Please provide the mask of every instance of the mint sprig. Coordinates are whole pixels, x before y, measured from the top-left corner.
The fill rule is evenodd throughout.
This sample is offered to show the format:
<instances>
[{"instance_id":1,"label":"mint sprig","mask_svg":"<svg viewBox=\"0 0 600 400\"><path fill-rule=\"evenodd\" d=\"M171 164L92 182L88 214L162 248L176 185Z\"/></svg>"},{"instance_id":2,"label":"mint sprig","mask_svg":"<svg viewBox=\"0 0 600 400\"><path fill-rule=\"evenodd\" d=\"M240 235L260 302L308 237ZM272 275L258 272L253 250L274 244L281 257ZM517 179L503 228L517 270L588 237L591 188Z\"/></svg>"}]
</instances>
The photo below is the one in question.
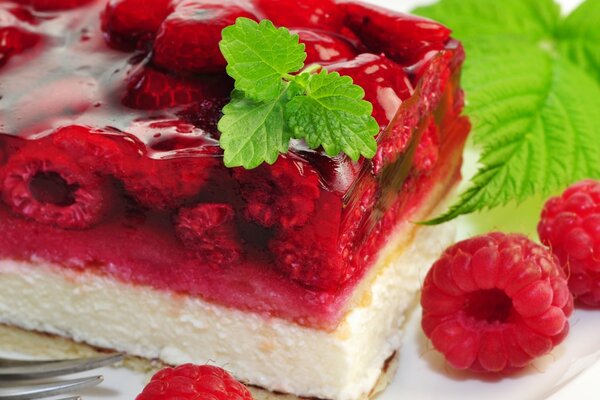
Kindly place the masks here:
<instances>
[{"instance_id":1,"label":"mint sprig","mask_svg":"<svg viewBox=\"0 0 600 400\"><path fill-rule=\"evenodd\" d=\"M596 122L600 111L600 47L591 38L600 38L600 25L584 21L599 21L600 7L598 0L589 0L565 20L561 19L559 7L551 0L442 0L435 5L419 8L414 12L440 21L454 29L454 36L463 41L467 52L463 81L467 94L467 112L474 125L472 141L481 151L479 170L472 179L470 186L450 210L429 223L441 223L461 215L506 204L512 201L521 202L535 194L547 195L554 191L582 178L600 178L600 125Z\"/></svg>"},{"instance_id":2,"label":"mint sprig","mask_svg":"<svg viewBox=\"0 0 600 400\"><path fill-rule=\"evenodd\" d=\"M362 156L369 158L374 157L376 150L375 136L379 130L378 124L372 116L372 105L364 99L364 90L353 83L351 78L328 72L319 66L310 66L302 71L306 57L303 44L299 43L299 35L293 35L285 28L277 28L267 19L259 23L245 18L239 18L235 24L224 29L220 48L228 64L227 72L235 81L235 89L231 101L223 110L223 116L218 125L221 135L220 144L224 151L224 162L227 167L241 166L247 169L255 168L264 162L273 164L281 153L287 153L292 138L304 140L310 148L323 148L327 154L334 156L342 152L355 160Z\"/></svg>"}]
</instances>

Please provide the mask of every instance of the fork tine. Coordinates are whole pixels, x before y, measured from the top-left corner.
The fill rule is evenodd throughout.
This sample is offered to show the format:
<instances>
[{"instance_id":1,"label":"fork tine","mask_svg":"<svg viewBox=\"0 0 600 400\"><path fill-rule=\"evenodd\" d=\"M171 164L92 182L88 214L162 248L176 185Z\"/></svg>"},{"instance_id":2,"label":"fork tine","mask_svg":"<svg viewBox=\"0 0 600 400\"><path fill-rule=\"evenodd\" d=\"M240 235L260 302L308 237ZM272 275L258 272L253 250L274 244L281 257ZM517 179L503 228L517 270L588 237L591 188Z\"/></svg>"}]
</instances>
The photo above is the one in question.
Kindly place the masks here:
<instances>
[{"instance_id":1,"label":"fork tine","mask_svg":"<svg viewBox=\"0 0 600 400\"><path fill-rule=\"evenodd\" d=\"M67 393L87 387L98 385L103 380L102 376L95 376L93 377L81 378L77 379L48 383L37 385L19 392L9 392L5 394L0 393L0 400L27 400L44 398Z\"/></svg>"},{"instance_id":2,"label":"fork tine","mask_svg":"<svg viewBox=\"0 0 600 400\"><path fill-rule=\"evenodd\" d=\"M60 376L94 369L114 364L123 360L123 354L112 354L110 355L87 358L67 360L45 361L26 361L18 360L0 359L0 382L10 380L23 380L36 379Z\"/></svg>"}]
</instances>

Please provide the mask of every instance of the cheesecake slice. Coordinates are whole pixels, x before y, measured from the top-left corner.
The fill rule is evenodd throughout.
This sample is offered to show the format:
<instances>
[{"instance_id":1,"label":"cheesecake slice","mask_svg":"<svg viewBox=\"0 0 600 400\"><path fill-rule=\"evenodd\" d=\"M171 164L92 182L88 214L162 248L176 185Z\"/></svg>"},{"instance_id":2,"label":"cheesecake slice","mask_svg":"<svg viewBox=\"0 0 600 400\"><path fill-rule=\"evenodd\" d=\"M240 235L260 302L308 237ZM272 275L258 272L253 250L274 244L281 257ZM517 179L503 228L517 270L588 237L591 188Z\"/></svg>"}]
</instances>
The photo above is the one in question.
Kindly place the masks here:
<instances>
[{"instance_id":1,"label":"cheesecake slice","mask_svg":"<svg viewBox=\"0 0 600 400\"><path fill-rule=\"evenodd\" d=\"M106 0L1 1L0 6L0 36L5 37L0 53L0 323L169 364L213 362L228 369L241 381L274 392L330 400L369 399L380 387L400 347L402 321L420 286L419 273L454 239L451 227L422 228L414 223L432 216L459 181L463 147L470 127L464 116L460 72L465 53L448 29L436 23L360 3L324 1ZM354 161L343 155L332 157L297 140L273 165L264 164L253 170L224 167L217 125L233 87L218 47L221 30L240 17L270 20L295 32L306 47L308 61L349 76L364 89L380 127L376 157Z\"/></svg>"}]
</instances>

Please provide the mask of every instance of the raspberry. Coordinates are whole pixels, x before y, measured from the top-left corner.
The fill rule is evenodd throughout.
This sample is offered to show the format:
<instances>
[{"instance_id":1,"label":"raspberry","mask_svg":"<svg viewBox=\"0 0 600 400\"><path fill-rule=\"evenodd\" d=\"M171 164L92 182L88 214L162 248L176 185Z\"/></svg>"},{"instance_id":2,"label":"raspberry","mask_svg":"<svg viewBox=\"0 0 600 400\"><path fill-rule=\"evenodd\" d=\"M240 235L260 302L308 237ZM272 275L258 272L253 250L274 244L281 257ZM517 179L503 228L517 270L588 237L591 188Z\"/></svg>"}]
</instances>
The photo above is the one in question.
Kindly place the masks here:
<instances>
[{"instance_id":1,"label":"raspberry","mask_svg":"<svg viewBox=\"0 0 600 400\"><path fill-rule=\"evenodd\" d=\"M218 367L205 365L201 366L185 364L174 368L168 367L156 373L140 395L136 396L136 400L160 400L171 399L176 400L253 400L252 396L246 387L234 379L229 373Z\"/></svg>"},{"instance_id":2,"label":"raspberry","mask_svg":"<svg viewBox=\"0 0 600 400\"><path fill-rule=\"evenodd\" d=\"M147 66L141 66L129 75L127 86L127 91L122 101L125 106L136 109L147 110L158 110L190 105L194 106L203 99L218 99L227 98L229 94L228 90L232 85L228 79L221 75L201 77L191 77L177 76L162 72Z\"/></svg>"},{"instance_id":3,"label":"raspberry","mask_svg":"<svg viewBox=\"0 0 600 400\"><path fill-rule=\"evenodd\" d=\"M226 27L233 24L238 17L257 18L245 8L225 4L221 1L211 0L184 0L176 9L163 23L157 35L154 45L154 51L152 60L154 64L165 69L180 72L207 73L222 71L227 64L219 48L222 30Z\"/></svg>"},{"instance_id":4,"label":"raspberry","mask_svg":"<svg viewBox=\"0 0 600 400\"><path fill-rule=\"evenodd\" d=\"M199 204L192 207L180 209L175 221L177 234L186 247L194 252L197 258L208 264L218 266L225 266L232 265L240 259L242 254L234 218L234 210L229 204Z\"/></svg>"},{"instance_id":5,"label":"raspberry","mask_svg":"<svg viewBox=\"0 0 600 400\"><path fill-rule=\"evenodd\" d=\"M170 210L193 201L207 182L211 170L217 163L216 158L199 155L194 156L190 153L190 157L184 157L161 159L153 159L145 156L130 159L122 174L118 174L117 178L122 180L125 190L130 194L143 206L155 210Z\"/></svg>"},{"instance_id":6,"label":"raspberry","mask_svg":"<svg viewBox=\"0 0 600 400\"><path fill-rule=\"evenodd\" d=\"M108 44L114 48L124 50L132 50L137 48L144 49L148 48L148 43L152 42L162 23L174 9L174 0L109 0L101 16L101 26Z\"/></svg>"},{"instance_id":7,"label":"raspberry","mask_svg":"<svg viewBox=\"0 0 600 400\"><path fill-rule=\"evenodd\" d=\"M35 9L41 11L50 11L65 10L75 8L91 2L93 0L21 0L20 3L30 5Z\"/></svg>"},{"instance_id":8,"label":"raspberry","mask_svg":"<svg viewBox=\"0 0 600 400\"><path fill-rule=\"evenodd\" d=\"M275 25L294 28L306 27L332 31L338 31L342 28L343 22L343 17L340 12L337 5L331 0L304 0L291 5L288 0L254 0L257 7L266 14L267 19L270 19Z\"/></svg>"},{"instance_id":9,"label":"raspberry","mask_svg":"<svg viewBox=\"0 0 600 400\"><path fill-rule=\"evenodd\" d=\"M20 54L36 45L42 38L37 34L16 26L6 26L4 27L0 27L0 67L6 64L11 57L15 55Z\"/></svg>"},{"instance_id":10,"label":"raspberry","mask_svg":"<svg viewBox=\"0 0 600 400\"><path fill-rule=\"evenodd\" d=\"M319 207L310 222L304 226L294 228L277 232L276 236L269 242L269 247L275 258L277 269L291 279L312 290L333 292L337 290L343 282L349 278L351 271L347 270L339 250L340 220L340 204L332 201L324 201L319 203Z\"/></svg>"},{"instance_id":11,"label":"raspberry","mask_svg":"<svg viewBox=\"0 0 600 400\"><path fill-rule=\"evenodd\" d=\"M350 2L338 4L346 14L345 22L371 51L384 53L390 58L403 65L412 65L421 60L425 53L436 50L441 50L449 39L451 31L442 25L433 21L422 18L395 12L371 5Z\"/></svg>"},{"instance_id":12,"label":"raspberry","mask_svg":"<svg viewBox=\"0 0 600 400\"><path fill-rule=\"evenodd\" d=\"M315 211L315 202L320 197L319 179L316 173L309 164L290 158L280 157L278 161L271 166L264 165L252 170L234 169L234 176L241 186L242 196L247 203L245 211L246 217L266 227L280 226L287 228L304 225Z\"/></svg>"},{"instance_id":13,"label":"raspberry","mask_svg":"<svg viewBox=\"0 0 600 400\"><path fill-rule=\"evenodd\" d=\"M537 357L544 355L563 340L569 328L568 319L573 309L573 300L568 290L566 278L555 257L545 248L534 243L524 236L516 234L491 233L458 243L448 248L427 274L424 284L421 301L423 308L422 327L436 349L443 353L449 363L456 368L492 372L502 372L524 367Z\"/></svg>"},{"instance_id":14,"label":"raspberry","mask_svg":"<svg viewBox=\"0 0 600 400\"><path fill-rule=\"evenodd\" d=\"M80 167L72 157L63 151L49 145L45 139L28 143L20 152L11 155L5 167L0 186L3 190L2 195L4 202L12 208L15 213L42 223L53 225L67 229L87 229L100 222L108 211L110 197L106 181L93 172Z\"/></svg>"},{"instance_id":15,"label":"raspberry","mask_svg":"<svg viewBox=\"0 0 600 400\"><path fill-rule=\"evenodd\" d=\"M544 207L538 229L539 236L542 242L551 248L552 252L558 257L569 278L569 287L574 297L581 303L595 307L600 307L600 181L584 180L570 187L559 197L555 197L549 200Z\"/></svg>"},{"instance_id":16,"label":"raspberry","mask_svg":"<svg viewBox=\"0 0 600 400\"><path fill-rule=\"evenodd\" d=\"M73 125L60 128L50 135L49 139L55 147L67 153L83 170L90 170L103 175L114 175L119 174L122 170L126 159L137 156L139 152L139 148L137 144L132 142L129 137L121 134L111 133L105 132L84 126Z\"/></svg>"},{"instance_id":17,"label":"raspberry","mask_svg":"<svg viewBox=\"0 0 600 400\"><path fill-rule=\"evenodd\" d=\"M413 165L416 172L421 173L426 173L432 170L437 163L439 156L439 130L436 124L433 116L429 119L429 123L423 134L415 151L413 162Z\"/></svg>"},{"instance_id":18,"label":"raspberry","mask_svg":"<svg viewBox=\"0 0 600 400\"><path fill-rule=\"evenodd\" d=\"M355 47L343 37L319 31L304 29L293 29L291 32L299 35L300 42L304 44L307 55L305 63L306 65L314 63L337 62L354 58L356 56Z\"/></svg>"},{"instance_id":19,"label":"raspberry","mask_svg":"<svg viewBox=\"0 0 600 400\"><path fill-rule=\"evenodd\" d=\"M401 67L384 56L369 54L362 54L351 60L333 64L326 67L329 72L337 72L341 75L347 75L353 78L354 83L362 87L365 91L365 99L373 104L373 116L381 126L386 126L393 118L401 102L409 98L414 91L407 75Z\"/></svg>"}]
</instances>

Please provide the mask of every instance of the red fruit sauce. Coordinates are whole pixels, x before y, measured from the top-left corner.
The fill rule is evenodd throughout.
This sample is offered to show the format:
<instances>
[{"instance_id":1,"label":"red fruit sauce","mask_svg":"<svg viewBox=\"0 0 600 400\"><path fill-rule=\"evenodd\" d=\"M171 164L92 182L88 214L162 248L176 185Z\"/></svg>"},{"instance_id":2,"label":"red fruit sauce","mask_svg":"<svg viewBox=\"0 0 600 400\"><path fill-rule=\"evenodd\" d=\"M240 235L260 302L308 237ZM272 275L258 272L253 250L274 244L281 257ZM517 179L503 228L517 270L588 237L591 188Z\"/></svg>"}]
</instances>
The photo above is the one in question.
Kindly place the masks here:
<instances>
[{"instance_id":1,"label":"red fruit sauce","mask_svg":"<svg viewBox=\"0 0 600 400\"><path fill-rule=\"evenodd\" d=\"M330 1L320 1L318 7L300 7L295 1L157 1L148 9L138 0L44 1L0 2L0 36L15 40L0 49L0 258L50 261L71 269L91 271L128 283L197 296L214 303L286 319L308 326L330 329L337 324L347 308L348 298L396 226L413 218L424 218L459 178L462 151L470 123L462 116L463 96L458 82L464 54L461 45L449 37L449 31L436 23L357 4L339 6ZM219 59L201 60L189 58L200 40L207 49L214 49L219 36L204 27L213 23L218 27L236 14L284 22L304 39L312 61L353 77L365 90L381 128L378 155L372 160L353 162L344 156L330 157L299 142L273 166L265 165L251 171L224 167L216 125L233 86ZM209 9L200 20L181 21L187 14L177 7ZM167 34L178 38L178 47L170 49L154 43ZM190 35L196 28L207 34Z\"/></svg>"}]
</instances>

